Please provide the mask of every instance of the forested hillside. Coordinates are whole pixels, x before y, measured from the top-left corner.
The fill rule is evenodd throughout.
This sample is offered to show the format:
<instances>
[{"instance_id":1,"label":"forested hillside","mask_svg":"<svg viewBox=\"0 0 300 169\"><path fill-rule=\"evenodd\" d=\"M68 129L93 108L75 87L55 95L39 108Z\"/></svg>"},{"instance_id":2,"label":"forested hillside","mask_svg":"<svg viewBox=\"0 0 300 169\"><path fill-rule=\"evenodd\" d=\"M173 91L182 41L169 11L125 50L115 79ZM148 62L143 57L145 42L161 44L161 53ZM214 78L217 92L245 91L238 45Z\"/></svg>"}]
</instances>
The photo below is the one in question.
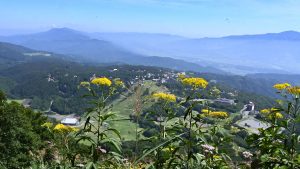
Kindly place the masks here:
<instances>
[{"instance_id":1,"label":"forested hillside","mask_svg":"<svg viewBox=\"0 0 300 169\"><path fill-rule=\"evenodd\" d=\"M213 74L188 71L180 71L157 67L127 65L123 64L103 64L79 63L71 60L65 56L47 52L41 52L9 44L2 44L0 59L10 64L1 64L0 79L0 89L6 93L7 98L1 92L0 113L4 126L0 128L1 133L10 133L9 138L4 134L0 135L1 145L5 151L0 151L0 167L14 168L34 166L38 168L60 167L71 168L77 167L96 168L120 168L141 167L168 168L194 166L212 167L217 168L221 166L229 168L240 166L247 168L250 164L254 166L267 165L271 162L274 167L278 163L273 158L286 158L279 154L256 151L271 143L259 142L260 138L277 137L279 129L284 128L290 129L290 125L284 126L285 119L292 118L288 115L292 109L297 111L298 102L289 102L295 106L290 110L283 109L286 104L274 99L281 98L278 93L291 95L288 99L298 99L298 86L291 86L297 83L297 75L282 76L268 75L250 75L246 76ZM297 123L292 123L294 127L289 131L285 131L287 135L298 135L300 128ZM67 125L63 124L63 119L69 118L78 120L77 124ZM286 166L298 166L296 157L292 157ZM296 141L282 133L278 139ZM285 83L273 86L276 82L289 81L290 77L294 79L291 84ZM287 152L289 149L278 146L274 148ZM291 144L292 152L299 148L296 144ZM265 155L269 158L266 163L262 160ZM263 161L258 165L253 159Z\"/></svg>"},{"instance_id":2,"label":"forested hillside","mask_svg":"<svg viewBox=\"0 0 300 169\"><path fill-rule=\"evenodd\" d=\"M280 141L291 139L291 149L296 154L299 146L294 142L296 138L287 136L299 134L299 125L293 121L290 125L285 126L285 118L289 118L289 111L297 111L298 102L291 102L291 109L285 110L285 102L289 103L289 99L297 99L299 95L299 88L286 83L273 85L281 93L289 94L291 98L276 103L267 98L235 91L226 90L214 82L209 82L202 78L193 76L189 72L187 75L164 72L163 76L169 75L177 78L168 83L159 83L148 80L140 80L134 83L128 88L126 82L118 78L101 76L90 79L85 79L79 83L77 90L81 91L85 98L80 98L82 104L88 106L81 118L80 123L74 126L65 125L54 120L47 122L43 114L24 107L15 102L7 101L5 95L1 93L0 102L0 115L4 125L0 128L1 132L0 136L2 148L0 152L1 166L8 168L29 167L46 168L58 166L68 168L82 167L91 168L103 167L108 168L152 167L157 168L171 168L193 166L190 168L203 167L221 167L230 168L240 166L244 168L254 167L281 166L298 167L297 155L287 159L286 154L291 150L276 143L270 148L273 152L279 149L284 153L276 154L262 151L273 141L273 137ZM239 102L219 102L219 98L235 98ZM267 108L259 111L253 110L253 102L249 102L248 98L255 102L258 109L265 107ZM281 164L278 160L286 157L287 163ZM291 131L278 132L285 127L288 129L292 127ZM136 72L144 72L139 68ZM277 108L269 108L275 104ZM8 138L6 133L11 133ZM260 160L259 164L254 160ZM243 109L239 110L244 103ZM8 150L9 158L6 156ZM15 153L19 151L23 154ZM190 159L188 154L192 154Z\"/></svg>"},{"instance_id":3,"label":"forested hillside","mask_svg":"<svg viewBox=\"0 0 300 169\"><path fill-rule=\"evenodd\" d=\"M36 109L45 110L51 109L61 114L71 114L69 113L83 114L84 107L79 99L81 94L77 87L80 81L88 80L94 76L105 76L113 78L118 77L125 81L126 83L131 85L139 80L167 79L162 75L170 73L174 74L179 73L168 69L153 67L138 66L120 65L113 65L109 66L92 64L83 64L68 60L66 56L56 54L48 52L40 52L19 46L6 43L1 43L0 49L1 53L0 58L6 63L1 66L0 79L3 83L1 83L1 89L7 92L11 98L20 99L31 99L31 106ZM263 79L253 80L246 77L214 74L201 74L197 73L196 75L202 76L210 80L214 80L225 89L232 88L229 91L239 90L245 92L261 94L268 96L273 96L273 89L264 87L265 86L270 86L271 80L266 83ZM168 76L168 80L164 80L165 85L174 82ZM250 99L253 96L249 94ZM49 104L53 101L52 105Z\"/></svg>"},{"instance_id":4,"label":"forested hillside","mask_svg":"<svg viewBox=\"0 0 300 169\"><path fill-rule=\"evenodd\" d=\"M170 70L155 67L133 66L126 65L104 66L92 66L79 64L74 62L70 62L52 58L39 61L37 61L19 64L1 71L0 75L5 83L2 83L2 89L8 92L9 96L16 99L32 99L31 106L41 110L48 110L51 100L53 101L52 110L61 114L69 114L71 113L82 114L84 110L84 106L81 104L80 97L83 94L77 89L79 82L88 80L94 76L105 76L113 78L119 77L128 84L135 83L139 80L143 80L162 79L164 74L170 72L177 73ZM252 81L246 78L240 77L215 75L211 74L198 74L210 80L216 80L222 90L227 92L238 90L246 96L248 95L248 100L253 100L256 96L249 93L256 93L259 95L261 91L266 96L272 96L273 89L271 87L266 91L262 87L266 84L271 84L258 81ZM172 80L168 80L162 85L168 85L169 83L173 83L174 79ZM232 81L236 81L236 83L231 83ZM151 74L151 76L146 75Z\"/></svg>"}]
</instances>

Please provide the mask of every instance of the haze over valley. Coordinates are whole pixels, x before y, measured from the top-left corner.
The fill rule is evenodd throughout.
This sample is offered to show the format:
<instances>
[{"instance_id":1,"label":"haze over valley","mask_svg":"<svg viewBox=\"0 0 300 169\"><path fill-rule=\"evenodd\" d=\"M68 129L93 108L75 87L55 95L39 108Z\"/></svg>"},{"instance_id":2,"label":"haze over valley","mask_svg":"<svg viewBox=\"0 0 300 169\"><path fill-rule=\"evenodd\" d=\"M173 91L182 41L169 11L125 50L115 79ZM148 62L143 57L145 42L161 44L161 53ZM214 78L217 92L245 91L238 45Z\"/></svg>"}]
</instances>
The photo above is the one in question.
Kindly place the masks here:
<instances>
[{"instance_id":1,"label":"haze over valley","mask_svg":"<svg viewBox=\"0 0 300 169\"><path fill-rule=\"evenodd\" d=\"M300 169L300 1L290 0L245 0L241 1L231 0L53 0L49 1L33 0L2 0L0 6L0 169L171 169Z\"/></svg>"},{"instance_id":2,"label":"haze over valley","mask_svg":"<svg viewBox=\"0 0 300 169\"><path fill-rule=\"evenodd\" d=\"M72 56L74 58L82 61L102 63L121 63L159 66L176 69L186 70L214 72L224 73L225 72L236 74L267 73L294 74L300 72L300 68L297 66L300 49L298 48L300 40L300 33L295 31L289 31L278 33L272 33L256 35L239 35L216 38L200 38L196 39L173 35L165 34L139 33L89 33L75 30L68 28L55 28L48 31L31 34L22 35L4 36L0 37L1 41L8 42L24 46L32 49L49 51Z\"/></svg>"}]
</instances>

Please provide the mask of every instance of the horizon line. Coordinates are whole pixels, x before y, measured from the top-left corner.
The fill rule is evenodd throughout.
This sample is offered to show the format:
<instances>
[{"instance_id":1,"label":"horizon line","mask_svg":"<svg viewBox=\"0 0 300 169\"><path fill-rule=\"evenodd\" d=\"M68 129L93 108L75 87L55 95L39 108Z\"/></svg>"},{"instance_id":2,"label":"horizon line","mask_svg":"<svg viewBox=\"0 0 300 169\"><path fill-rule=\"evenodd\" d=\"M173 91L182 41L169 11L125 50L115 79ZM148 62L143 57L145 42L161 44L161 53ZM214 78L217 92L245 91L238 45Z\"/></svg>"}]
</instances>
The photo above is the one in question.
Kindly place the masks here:
<instances>
[{"instance_id":1,"label":"horizon line","mask_svg":"<svg viewBox=\"0 0 300 169\"><path fill-rule=\"evenodd\" d=\"M147 32L129 31L84 31L79 29L68 27L63 27L65 26L61 27L58 27L48 28L44 30L40 30L36 31L30 30L29 29L25 31L25 28L24 31L28 33L19 33L5 34L1 34L0 32L0 36L7 36L5 37L13 36L30 35L40 33L42 33L57 29L66 29L79 32L84 34L86 33L90 34L97 33L126 33L131 34L129 33L136 34L154 34L161 35L176 36L184 38L194 39L214 38L221 38L235 36L250 36L257 35L276 34L288 32L293 32L300 33L300 31L292 30L285 30L277 32L267 32L248 34L233 34L218 36L209 36L195 37L182 35L178 34L174 34L161 32ZM1 28L0 30L1 32Z\"/></svg>"}]
</instances>

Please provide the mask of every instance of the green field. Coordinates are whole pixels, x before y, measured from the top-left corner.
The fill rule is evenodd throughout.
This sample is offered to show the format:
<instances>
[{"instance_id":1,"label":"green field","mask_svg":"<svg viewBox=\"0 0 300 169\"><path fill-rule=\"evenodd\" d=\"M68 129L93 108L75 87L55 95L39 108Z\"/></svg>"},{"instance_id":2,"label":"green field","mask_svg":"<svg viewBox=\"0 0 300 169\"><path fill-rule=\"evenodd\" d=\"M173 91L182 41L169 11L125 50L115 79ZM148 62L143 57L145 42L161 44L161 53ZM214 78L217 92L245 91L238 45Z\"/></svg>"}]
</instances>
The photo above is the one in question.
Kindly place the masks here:
<instances>
[{"instance_id":1,"label":"green field","mask_svg":"<svg viewBox=\"0 0 300 169\"><path fill-rule=\"evenodd\" d=\"M136 127L136 123L133 122L129 120L129 116L134 113L135 101L136 94L129 94L129 92L126 93L122 95L117 99L112 102L112 106L114 106L109 111L115 114L116 115L114 119L109 122L110 126L120 131L121 135L122 136L123 136L122 140L135 140L136 134L135 135ZM149 81L145 81L141 87L141 94L143 94L148 88L150 94L154 92L162 91L166 91L167 89L166 88L161 86L157 86L155 82ZM141 106L143 107L141 108L145 109L149 107L154 103L152 102L147 102ZM145 100L150 99L148 94L144 96L142 96L142 99ZM130 90L134 88L136 86L133 86ZM139 132L142 128L138 128Z\"/></svg>"},{"instance_id":2,"label":"green field","mask_svg":"<svg viewBox=\"0 0 300 169\"><path fill-rule=\"evenodd\" d=\"M9 103L13 102L13 101L18 103L21 104L23 103L24 99L7 99L8 104Z\"/></svg>"}]
</instances>

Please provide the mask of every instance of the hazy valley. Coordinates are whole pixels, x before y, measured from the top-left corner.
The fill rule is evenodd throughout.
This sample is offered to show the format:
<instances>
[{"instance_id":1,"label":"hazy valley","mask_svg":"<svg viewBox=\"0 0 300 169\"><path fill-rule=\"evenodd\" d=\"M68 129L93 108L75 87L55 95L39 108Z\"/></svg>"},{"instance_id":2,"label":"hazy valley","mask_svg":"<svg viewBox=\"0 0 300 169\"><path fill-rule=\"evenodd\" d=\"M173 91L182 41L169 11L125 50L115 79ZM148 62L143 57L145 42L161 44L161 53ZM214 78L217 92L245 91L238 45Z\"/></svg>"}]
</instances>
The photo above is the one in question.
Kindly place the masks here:
<instances>
[{"instance_id":1,"label":"hazy valley","mask_svg":"<svg viewBox=\"0 0 300 169\"><path fill-rule=\"evenodd\" d=\"M299 9L300 1L286 0L279 1L177 0L76 0L28 1L12 0L0 1L0 169L296 169L300 168L300 34Z\"/></svg>"}]
</instances>

